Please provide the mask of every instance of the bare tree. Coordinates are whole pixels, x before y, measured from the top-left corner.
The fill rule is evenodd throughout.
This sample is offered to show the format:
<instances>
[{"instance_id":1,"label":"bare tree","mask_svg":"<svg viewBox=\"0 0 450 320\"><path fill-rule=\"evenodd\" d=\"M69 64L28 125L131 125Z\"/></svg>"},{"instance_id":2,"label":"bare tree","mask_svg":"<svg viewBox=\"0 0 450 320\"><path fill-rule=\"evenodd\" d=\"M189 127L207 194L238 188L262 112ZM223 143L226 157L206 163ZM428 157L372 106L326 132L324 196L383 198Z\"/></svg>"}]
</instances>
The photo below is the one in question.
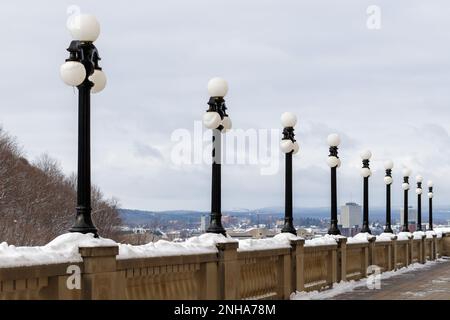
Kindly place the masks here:
<instances>
[{"instance_id":1,"label":"bare tree","mask_svg":"<svg viewBox=\"0 0 450 320\"><path fill-rule=\"evenodd\" d=\"M0 128L0 241L6 241L10 244L19 245L42 245L68 230L74 221L76 201L76 179L74 175L67 177L63 174L58 162L47 155L43 155L31 164L25 159L15 139L11 138ZM99 229L100 236L118 239L117 227L121 222L119 217L117 199L105 200L99 189L94 186L92 192L93 219Z\"/></svg>"}]
</instances>

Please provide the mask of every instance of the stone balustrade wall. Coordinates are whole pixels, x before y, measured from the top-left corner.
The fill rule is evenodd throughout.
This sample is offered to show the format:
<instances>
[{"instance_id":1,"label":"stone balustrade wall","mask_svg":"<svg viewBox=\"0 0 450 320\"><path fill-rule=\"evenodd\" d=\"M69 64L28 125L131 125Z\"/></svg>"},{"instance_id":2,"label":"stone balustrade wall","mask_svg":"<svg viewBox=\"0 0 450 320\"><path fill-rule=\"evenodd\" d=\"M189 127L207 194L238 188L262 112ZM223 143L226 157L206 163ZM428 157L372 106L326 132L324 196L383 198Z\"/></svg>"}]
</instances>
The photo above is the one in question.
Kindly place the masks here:
<instances>
[{"instance_id":1,"label":"stone balustrade wall","mask_svg":"<svg viewBox=\"0 0 450 320\"><path fill-rule=\"evenodd\" d=\"M302 240L291 241L290 248L252 250L250 251L239 250L237 241L217 244L217 253L193 254L127 259L117 259L118 246L79 248L83 261L75 264L66 263L46 265L0 268L0 299L197 299L288 299L293 291L325 290L332 287L334 283L344 280L355 280L363 278L373 271L373 266L380 268L381 272L399 269L415 262L424 263L442 256L450 256L450 232L439 238L435 237L422 239L371 241L367 243L348 243L346 238L339 239L337 245L323 245L309 246ZM74 288L75 280L73 272L68 273L68 268L78 268L79 288Z\"/></svg>"}]
</instances>

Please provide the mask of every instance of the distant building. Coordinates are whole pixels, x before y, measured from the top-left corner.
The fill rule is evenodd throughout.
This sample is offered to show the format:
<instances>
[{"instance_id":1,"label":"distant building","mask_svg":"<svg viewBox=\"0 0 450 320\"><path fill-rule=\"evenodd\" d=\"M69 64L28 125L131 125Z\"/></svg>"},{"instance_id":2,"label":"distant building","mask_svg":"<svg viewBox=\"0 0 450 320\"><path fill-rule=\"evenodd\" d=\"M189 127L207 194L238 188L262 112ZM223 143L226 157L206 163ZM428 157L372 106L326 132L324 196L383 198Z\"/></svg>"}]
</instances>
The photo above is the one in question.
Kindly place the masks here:
<instances>
[{"instance_id":1,"label":"distant building","mask_svg":"<svg viewBox=\"0 0 450 320\"><path fill-rule=\"evenodd\" d=\"M342 206L341 209L339 217L339 222L338 223L344 228L351 228L355 226L361 226L362 224L362 210L361 206L353 202L349 202Z\"/></svg>"},{"instance_id":2,"label":"distant building","mask_svg":"<svg viewBox=\"0 0 450 320\"><path fill-rule=\"evenodd\" d=\"M181 238L181 232L179 231L169 231L171 232L167 232L166 234L169 241L173 241L174 239Z\"/></svg>"},{"instance_id":3,"label":"distant building","mask_svg":"<svg viewBox=\"0 0 450 320\"><path fill-rule=\"evenodd\" d=\"M352 202L348 202L343 206L341 206L340 214L338 217L338 224L340 225L341 233L345 236L353 236L358 233L362 224L362 210L361 206L356 203Z\"/></svg>"},{"instance_id":4,"label":"distant building","mask_svg":"<svg viewBox=\"0 0 450 320\"><path fill-rule=\"evenodd\" d=\"M201 217L200 228L200 232L204 233L205 231L206 233L207 225L207 217L206 215L202 215Z\"/></svg>"},{"instance_id":5,"label":"distant building","mask_svg":"<svg viewBox=\"0 0 450 320\"><path fill-rule=\"evenodd\" d=\"M314 238L315 232L313 229L314 228L303 228L301 227L297 229L297 236L301 237L305 239L310 239Z\"/></svg>"},{"instance_id":6,"label":"distant building","mask_svg":"<svg viewBox=\"0 0 450 320\"><path fill-rule=\"evenodd\" d=\"M269 237L273 237L277 233L273 230L272 230L265 228L250 228L245 230L239 229L233 229L227 230L227 234L230 236L234 238L242 238L240 239L250 238L257 239Z\"/></svg>"},{"instance_id":7,"label":"distant building","mask_svg":"<svg viewBox=\"0 0 450 320\"><path fill-rule=\"evenodd\" d=\"M408 221L409 231L412 232L416 231L417 215L417 210L410 206L408 208ZM402 207L400 210L400 225L403 226L404 222L404 210Z\"/></svg>"},{"instance_id":8,"label":"distant building","mask_svg":"<svg viewBox=\"0 0 450 320\"><path fill-rule=\"evenodd\" d=\"M133 227L132 232L135 234L144 234L149 230L143 227L139 226L137 227Z\"/></svg>"},{"instance_id":9,"label":"distant building","mask_svg":"<svg viewBox=\"0 0 450 320\"><path fill-rule=\"evenodd\" d=\"M278 219L280 220L276 220L275 224L276 228L280 228L281 229L284 225L284 219Z\"/></svg>"}]
</instances>

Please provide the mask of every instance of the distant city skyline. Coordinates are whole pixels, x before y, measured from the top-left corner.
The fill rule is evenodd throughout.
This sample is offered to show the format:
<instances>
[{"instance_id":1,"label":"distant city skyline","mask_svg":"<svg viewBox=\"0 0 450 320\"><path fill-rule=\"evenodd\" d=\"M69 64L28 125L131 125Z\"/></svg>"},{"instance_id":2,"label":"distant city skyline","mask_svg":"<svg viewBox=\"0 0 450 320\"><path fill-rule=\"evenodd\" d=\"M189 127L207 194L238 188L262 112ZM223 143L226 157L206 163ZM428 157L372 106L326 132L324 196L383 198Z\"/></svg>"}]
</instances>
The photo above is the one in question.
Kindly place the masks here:
<instances>
[{"instance_id":1,"label":"distant city skyline","mask_svg":"<svg viewBox=\"0 0 450 320\"><path fill-rule=\"evenodd\" d=\"M257 1L217 0L215 6L222 18L212 15L209 3L204 0L120 3L81 0L74 3L82 12L96 14L101 26L101 33L97 42L108 82L104 91L92 96L92 181L99 186L106 196L118 198L121 207L148 210L209 210L211 170L209 164L176 165L169 159L174 145L170 135L176 130L185 129L193 133L195 121L200 121L209 101L205 85L211 77L220 76L228 81L229 91L226 100L235 129L281 129L280 116L283 111L295 112L298 118L296 137L300 145L300 153L294 160L294 206L299 207L328 207L330 200L327 135L334 132L340 133L342 142L338 152L343 164L338 170L338 204L353 201L361 203L362 187L360 150L371 149L370 207L383 207L385 202L383 162L388 158L394 161L392 194L393 208L402 207L401 171L403 163L412 169L410 203L415 204L415 174L434 180L434 203L437 208L449 205L450 149L450 97L449 84L450 64L448 35L450 2L442 0L427 2L417 0L377 1L381 14L381 29L367 28L367 7L373 3L358 0L334 1ZM77 150L77 104L74 90L68 89L59 77L59 67L67 57L66 49L71 37L65 27L72 0L28 2L20 1L0 3L1 12L10 18L0 20L0 35L9 48L0 52L5 76L0 79L0 125L17 139L27 157L32 160L45 153L58 160L66 174L76 172ZM222 172L222 209L284 206L284 162L281 154L278 174L264 176L260 174L261 165L224 165Z\"/></svg>"}]
</instances>

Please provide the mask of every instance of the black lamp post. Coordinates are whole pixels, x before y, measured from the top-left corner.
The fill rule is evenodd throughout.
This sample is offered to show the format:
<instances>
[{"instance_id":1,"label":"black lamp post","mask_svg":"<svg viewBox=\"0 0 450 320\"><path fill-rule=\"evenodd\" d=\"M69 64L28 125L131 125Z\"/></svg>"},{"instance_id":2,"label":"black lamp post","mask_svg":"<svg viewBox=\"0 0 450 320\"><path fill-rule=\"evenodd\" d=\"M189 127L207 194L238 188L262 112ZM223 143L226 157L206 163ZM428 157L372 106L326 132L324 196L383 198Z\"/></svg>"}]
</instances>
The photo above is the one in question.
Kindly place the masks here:
<instances>
[{"instance_id":1,"label":"black lamp post","mask_svg":"<svg viewBox=\"0 0 450 320\"><path fill-rule=\"evenodd\" d=\"M280 144L281 149L285 154L285 210L284 225L281 232L287 232L291 233L295 235L297 234L293 224L293 192L292 183L293 179L292 168L292 155L297 153L299 149L299 146L295 139L294 128L297 122L297 118L294 113L286 112L281 115L281 122L284 128L283 131L283 137Z\"/></svg>"},{"instance_id":2,"label":"black lamp post","mask_svg":"<svg viewBox=\"0 0 450 320\"><path fill-rule=\"evenodd\" d=\"M386 185L386 225L384 231L386 233L393 233L393 231L391 225L391 185L393 181L392 176L393 161L391 160L387 160L384 164L386 172L385 176L384 181Z\"/></svg>"},{"instance_id":3,"label":"black lamp post","mask_svg":"<svg viewBox=\"0 0 450 320\"><path fill-rule=\"evenodd\" d=\"M429 180L427 184L428 185L428 189L429 207L429 230L433 230L432 210L432 206L433 190L433 181L431 180Z\"/></svg>"},{"instance_id":4,"label":"black lamp post","mask_svg":"<svg viewBox=\"0 0 450 320\"><path fill-rule=\"evenodd\" d=\"M411 175L411 170L407 168L406 167L403 171L403 181L402 188L404 191L404 204L403 219L403 223L402 232L409 232L409 227L408 200L409 180L410 173Z\"/></svg>"},{"instance_id":5,"label":"black lamp post","mask_svg":"<svg viewBox=\"0 0 450 320\"><path fill-rule=\"evenodd\" d=\"M373 154L368 150L366 150L361 153L361 156L363 165L361 170L361 174L363 178L363 222L361 232L363 233L367 233L371 234L369 223L369 188L368 184L370 175L371 175L371 171L369 165L369 160Z\"/></svg>"},{"instance_id":6,"label":"black lamp post","mask_svg":"<svg viewBox=\"0 0 450 320\"><path fill-rule=\"evenodd\" d=\"M338 156L338 146L340 143L340 139L339 135L334 133L335 134L331 134L327 137L327 141L329 146L329 154L327 162L331 170L331 207L330 227L327 234L334 235L340 235L341 233L338 227L337 208L337 169L341 164L340 160Z\"/></svg>"},{"instance_id":7,"label":"black lamp post","mask_svg":"<svg viewBox=\"0 0 450 320\"><path fill-rule=\"evenodd\" d=\"M422 215L421 211L422 207L421 199L422 191L422 185L423 177L419 175L417 175L416 178L417 186L416 190L417 198L417 223L416 230L418 231L422 231Z\"/></svg>"},{"instance_id":8,"label":"black lamp post","mask_svg":"<svg viewBox=\"0 0 450 320\"><path fill-rule=\"evenodd\" d=\"M100 58L97 50L93 43L98 37L100 30L99 24L94 16L86 14L82 14L72 18L70 27L70 31L74 39L67 50L69 53L69 57L61 67L60 72L62 79L66 84L77 87L79 96L78 103L78 164L77 187L77 202L75 223L69 232L92 233L98 237L97 230L92 221L91 214L91 178L90 155L90 94L102 91L106 84L106 79L105 75L98 64Z\"/></svg>"},{"instance_id":9,"label":"black lamp post","mask_svg":"<svg viewBox=\"0 0 450 320\"><path fill-rule=\"evenodd\" d=\"M212 178L211 201L211 206L210 223L206 232L226 235L226 233L221 220L222 216L221 209L221 164L222 158L221 156L222 148L221 144L222 140L221 134L227 130L231 129L231 121L226 112L225 101L223 97L227 94L228 88L227 82L223 79L215 77L208 82L208 91L210 95L210 98L208 103L209 107L203 118L203 122L205 126L213 131L212 138L213 145L212 156Z\"/></svg>"}]
</instances>

